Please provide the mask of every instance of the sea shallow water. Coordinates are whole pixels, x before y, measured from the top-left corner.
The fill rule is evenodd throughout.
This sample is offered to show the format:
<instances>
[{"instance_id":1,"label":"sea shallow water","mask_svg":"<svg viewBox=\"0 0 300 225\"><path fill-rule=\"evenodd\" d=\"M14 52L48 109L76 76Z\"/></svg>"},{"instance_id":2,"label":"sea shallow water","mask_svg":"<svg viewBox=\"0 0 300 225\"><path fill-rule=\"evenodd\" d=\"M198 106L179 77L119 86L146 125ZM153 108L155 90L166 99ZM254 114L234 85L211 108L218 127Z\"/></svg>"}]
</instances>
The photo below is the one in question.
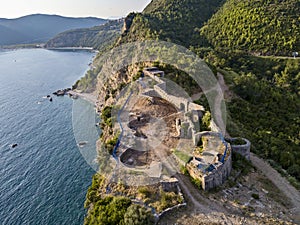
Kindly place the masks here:
<instances>
[{"instance_id":1,"label":"sea shallow water","mask_svg":"<svg viewBox=\"0 0 300 225\"><path fill-rule=\"evenodd\" d=\"M81 51L77 52L55 51L40 49L24 49L26 50L0 51L0 224L82 224L85 213L83 206L87 189L91 183L92 176L95 172L89 164L95 156L95 143L98 137L95 127L95 110L91 104L83 100L73 100L68 97L53 97L53 103L42 97L58 89L69 87L80 77L84 75L94 55L89 52ZM78 138L87 142L86 146L80 150L77 145ZM16 148L10 148L13 143L19 144ZM76 124L76 135L74 135L74 123ZM84 158L80 152L88 153ZM77 109L75 119L73 109ZM92 165L95 169L97 165Z\"/></svg>"}]
</instances>

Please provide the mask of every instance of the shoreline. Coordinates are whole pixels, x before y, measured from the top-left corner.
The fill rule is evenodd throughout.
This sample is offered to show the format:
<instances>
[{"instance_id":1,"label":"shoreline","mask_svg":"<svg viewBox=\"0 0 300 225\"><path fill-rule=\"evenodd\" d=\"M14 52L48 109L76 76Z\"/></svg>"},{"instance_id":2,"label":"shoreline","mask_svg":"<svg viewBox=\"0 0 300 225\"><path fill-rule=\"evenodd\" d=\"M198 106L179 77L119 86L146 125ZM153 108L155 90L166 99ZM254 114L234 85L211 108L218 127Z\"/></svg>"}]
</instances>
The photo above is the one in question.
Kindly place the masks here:
<instances>
[{"instance_id":1,"label":"shoreline","mask_svg":"<svg viewBox=\"0 0 300 225\"><path fill-rule=\"evenodd\" d=\"M76 96L76 95L81 98L85 100L90 102L91 103L96 106L97 101L97 97L93 94L92 93L80 92L74 90L70 90L69 92L68 90L68 93Z\"/></svg>"}]
</instances>

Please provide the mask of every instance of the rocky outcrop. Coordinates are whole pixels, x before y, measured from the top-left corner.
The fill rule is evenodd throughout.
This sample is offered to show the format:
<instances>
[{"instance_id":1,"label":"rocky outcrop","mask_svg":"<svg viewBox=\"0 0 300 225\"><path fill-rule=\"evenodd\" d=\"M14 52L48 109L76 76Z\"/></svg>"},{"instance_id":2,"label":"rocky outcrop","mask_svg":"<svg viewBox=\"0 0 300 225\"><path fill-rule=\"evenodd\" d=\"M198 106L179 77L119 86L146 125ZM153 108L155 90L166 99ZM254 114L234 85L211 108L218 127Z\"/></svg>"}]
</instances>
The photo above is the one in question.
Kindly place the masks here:
<instances>
[{"instance_id":1,"label":"rocky outcrop","mask_svg":"<svg viewBox=\"0 0 300 225\"><path fill-rule=\"evenodd\" d=\"M130 13L125 19L124 24L122 29L122 33L126 33L129 32L131 26L134 18L135 18L136 14L134 13Z\"/></svg>"},{"instance_id":2,"label":"rocky outcrop","mask_svg":"<svg viewBox=\"0 0 300 225\"><path fill-rule=\"evenodd\" d=\"M63 95L67 94L67 92L71 90L71 88L68 88L64 89L58 90L54 92L53 91L53 95L60 96L65 96Z\"/></svg>"}]
</instances>

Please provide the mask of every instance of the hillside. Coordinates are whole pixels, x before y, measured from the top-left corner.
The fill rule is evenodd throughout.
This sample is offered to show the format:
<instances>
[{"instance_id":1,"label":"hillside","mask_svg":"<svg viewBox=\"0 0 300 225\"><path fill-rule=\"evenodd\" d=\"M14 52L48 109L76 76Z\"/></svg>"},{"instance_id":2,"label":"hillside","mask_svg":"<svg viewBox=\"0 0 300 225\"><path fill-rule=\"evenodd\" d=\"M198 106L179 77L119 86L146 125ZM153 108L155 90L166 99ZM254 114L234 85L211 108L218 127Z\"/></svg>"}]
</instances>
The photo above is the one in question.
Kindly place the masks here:
<instances>
[{"instance_id":1,"label":"hillside","mask_svg":"<svg viewBox=\"0 0 300 225\"><path fill-rule=\"evenodd\" d=\"M118 36L120 36L123 23L123 20L117 20L113 21L110 21L100 26L96 26L91 28L85 28L69 30L59 34L47 42L45 47L49 48L54 47L80 47L78 46L87 47L92 47L101 51L105 48L105 46L113 44Z\"/></svg>"},{"instance_id":2,"label":"hillside","mask_svg":"<svg viewBox=\"0 0 300 225\"><path fill-rule=\"evenodd\" d=\"M130 14L127 18L127 28L123 34L121 40L119 40L119 44L129 42L148 39L156 39L170 41L188 47L191 45L195 45L201 44L202 40L199 39L199 29L218 9L225 0L212 0L208 1L204 0L157 0L151 2L144 10L142 13L134 14Z\"/></svg>"},{"instance_id":3,"label":"hillside","mask_svg":"<svg viewBox=\"0 0 300 225\"><path fill-rule=\"evenodd\" d=\"M248 52L261 52L260 46L255 44L243 51L236 52L234 47L224 49L218 45L207 48L200 47L203 40L197 32L198 40L193 32L204 22L204 17L195 17L196 12L200 13L204 9L210 9L211 13L219 7L215 5L220 5L222 1L205 1L203 8L199 2L191 0L180 1L174 0L157 0L150 3L141 14L130 13L126 18L122 35L115 45L137 40L156 39L178 42L190 47L195 53L202 57L214 68L223 74L236 97L228 100L229 120L228 129L230 133L237 136L242 135L250 139L253 151L271 162L285 176L293 175L289 179L295 186L299 187L300 176L299 137L299 106L300 84L299 61L291 59L267 58L252 55ZM275 2L269 1L257 1L247 2L228 0L223 6L201 30L202 32L217 30L222 26L213 23L220 15L226 9L234 15L243 7L256 9L259 4L269 9L283 10L287 18L293 18L297 16L295 9L300 5L293 0ZM82 88L94 89L91 84L96 84L96 78L101 66L96 64L96 68L88 72L86 76L77 85ZM257 33L271 32L273 27L267 23L257 26L258 22L253 20L253 27L257 27ZM186 74L170 70L171 75L177 74L173 81L182 81L181 86L188 78ZM255 20L263 21L271 18L267 13L264 19L262 15ZM238 33L232 33L233 41L241 37ZM215 38L208 35L207 41L214 43ZM287 40L290 35L280 36L280 40ZM248 23L248 19L239 26L246 27ZM282 48L276 53L289 51ZM286 33L289 28L285 31L283 25L279 28ZM265 45L269 48L268 53L272 52L271 46ZM188 14L187 9L193 9ZM283 145L286 151L281 151ZM184 88L193 88L190 85ZM182 25L176 24L180 21ZM181 37L191 37L185 39ZM272 41L277 41L273 37ZM179 80L179 76L184 78Z\"/></svg>"},{"instance_id":4,"label":"hillside","mask_svg":"<svg viewBox=\"0 0 300 225\"><path fill-rule=\"evenodd\" d=\"M25 38L27 39L30 37L26 35L7 27L2 25L0 25L0 31L1 35L0 39L0 43L4 44L7 43L21 43Z\"/></svg>"},{"instance_id":5,"label":"hillside","mask_svg":"<svg viewBox=\"0 0 300 225\"><path fill-rule=\"evenodd\" d=\"M238 136L245 137L251 141L251 151L256 153L266 165L270 164L285 177L292 184L299 189L300 174L299 135L300 119L299 115L300 101L300 86L299 59L276 57L263 57L258 54L268 54L288 55L298 43L298 39L290 39L291 27L298 32L299 18L289 24L283 19L289 20L297 17L299 3L295 0L277 1L259 1L255 0L250 2L229 0L225 1L163 0L153 0L142 13L131 13L126 17L121 37L116 41L115 46L134 41L141 41L150 39L167 41L182 45L192 50L214 68L214 73L219 79L224 78L223 86L227 87L226 100L228 117L227 130L229 136ZM239 161L233 161L236 172L232 173L233 178L220 188L210 193L204 193L198 190L190 192L194 188L189 188L185 195L191 198L187 210L177 210L183 213L183 224L197 224L207 217L207 213L203 218L199 213L203 208L193 214L189 209L198 207L192 202L198 202L198 206L205 202L210 194L212 199L224 201L221 206L215 207L211 201L205 204L205 209L222 212L222 222L232 223L226 214L231 203L234 210L231 214L236 218L242 215L244 224L279 224L275 219L281 217L273 211L274 207L268 204L258 209L244 207L250 202L255 202L254 197L247 196L242 204L242 198L226 191L226 186L232 186L233 192L240 193L244 186L250 189L244 192L248 194L253 190L260 191L257 203L262 202L265 194L267 200L275 201L286 210L283 214L291 216L299 214L291 209L288 196L284 196L280 190L275 194L269 194L276 189L269 176L262 178L258 178L267 171L259 167L251 172L256 176L240 175L245 162L235 164ZM98 88L96 92L99 100L104 108L102 112L103 130L101 140L112 149L117 142L118 137L113 131L112 118L105 116L110 115L115 101L122 88L139 77L142 68L154 65L165 71L167 79L174 81L180 86L186 89L188 94L194 87L188 80L189 76L169 65L165 65L158 62L144 62L144 63L126 66L115 74L109 74L108 81L98 80ZM97 83L97 77L102 67L99 54L94 62L95 68L87 73L85 77L74 86L82 90L94 91ZM249 40L245 41L245 46L238 41L241 37L241 32L246 27L250 27ZM271 220L267 222L260 216L264 207ZM204 95L195 101L202 104L209 110ZM270 22L275 18L279 19L276 29ZM190 223L186 222L193 216L198 217ZM189 180L186 176L184 184L190 184ZM170 57L179 57L175 54L166 54ZM97 196L97 192L91 192L91 197ZM178 218L174 218L174 223L181 222ZM212 224L213 219L202 224ZM200 202L194 197L200 194ZM268 33L271 37L261 37ZM232 197L231 201L227 200L228 195ZM170 217L166 216L166 220L170 222ZM224 18L225 11L229 15ZM255 156L253 162L257 164ZM253 222L251 218L259 220ZM247 15L243 21L243 15ZM241 211L235 211L240 207Z\"/></svg>"},{"instance_id":6,"label":"hillside","mask_svg":"<svg viewBox=\"0 0 300 225\"><path fill-rule=\"evenodd\" d=\"M223 6L208 22L201 30L201 34L205 37L214 48L224 51L231 50L241 50L253 53L268 55L286 55L291 56L293 51L300 51L300 41L299 37L300 33L300 19L299 15L300 9L300 2L297 0L284 0L286 1L270 0L266 1L262 0L245 1L237 0L227 0Z\"/></svg>"},{"instance_id":7,"label":"hillside","mask_svg":"<svg viewBox=\"0 0 300 225\"><path fill-rule=\"evenodd\" d=\"M0 45L22 44L39 43L45 42L57 34L64 31L72 29L81 28L86 28L91 27L102 24L106 22L106 20L97 18L90 17L84 18L79 18L65 17L54 15L35 14L22 17L15 19L0 19Z\"/></svg>"}]
</instances>

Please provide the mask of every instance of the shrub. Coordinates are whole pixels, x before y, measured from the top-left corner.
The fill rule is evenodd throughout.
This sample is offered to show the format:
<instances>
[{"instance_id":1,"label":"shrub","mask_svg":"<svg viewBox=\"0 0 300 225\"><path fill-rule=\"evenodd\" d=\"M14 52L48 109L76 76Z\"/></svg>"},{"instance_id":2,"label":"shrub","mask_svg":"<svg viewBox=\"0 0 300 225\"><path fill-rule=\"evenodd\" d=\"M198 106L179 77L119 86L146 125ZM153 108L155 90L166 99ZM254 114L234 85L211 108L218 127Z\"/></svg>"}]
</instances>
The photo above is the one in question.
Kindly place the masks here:
<instances>
[{"instance_id":1,"label":"shrub","mask_svg":"<svg viewBox=\"0 0 300 225\"><path fill-rule=\"evenodd\" d=\"M254 193L251 195L254 199L258 200L259 198L259 194Z\"/></svg>"},{"instance_id":2,"label":"shrub","mask_svg":"<svg viewBox=\"0 0 300 225\"><path fill-rule=\"evenodd\" d=\"M211 113L208 111L207 110L202 119L201 126L202 129L200 130L209 130L209 128L211 120Z\"/></svg>"},{"instance_id":3,"label":"shrub","mask_svg":"<svg viewBox=\"0 0 300 225\"><path fill-rule=\"evenodd\" d=\"M134 204L130 206L129 206L125 214L124 215L124 225L149 225L154 224L155 220L153 215L152 215L151 211L146 209L146 208L139 205Z\"/></svg>"}]
</instances>

